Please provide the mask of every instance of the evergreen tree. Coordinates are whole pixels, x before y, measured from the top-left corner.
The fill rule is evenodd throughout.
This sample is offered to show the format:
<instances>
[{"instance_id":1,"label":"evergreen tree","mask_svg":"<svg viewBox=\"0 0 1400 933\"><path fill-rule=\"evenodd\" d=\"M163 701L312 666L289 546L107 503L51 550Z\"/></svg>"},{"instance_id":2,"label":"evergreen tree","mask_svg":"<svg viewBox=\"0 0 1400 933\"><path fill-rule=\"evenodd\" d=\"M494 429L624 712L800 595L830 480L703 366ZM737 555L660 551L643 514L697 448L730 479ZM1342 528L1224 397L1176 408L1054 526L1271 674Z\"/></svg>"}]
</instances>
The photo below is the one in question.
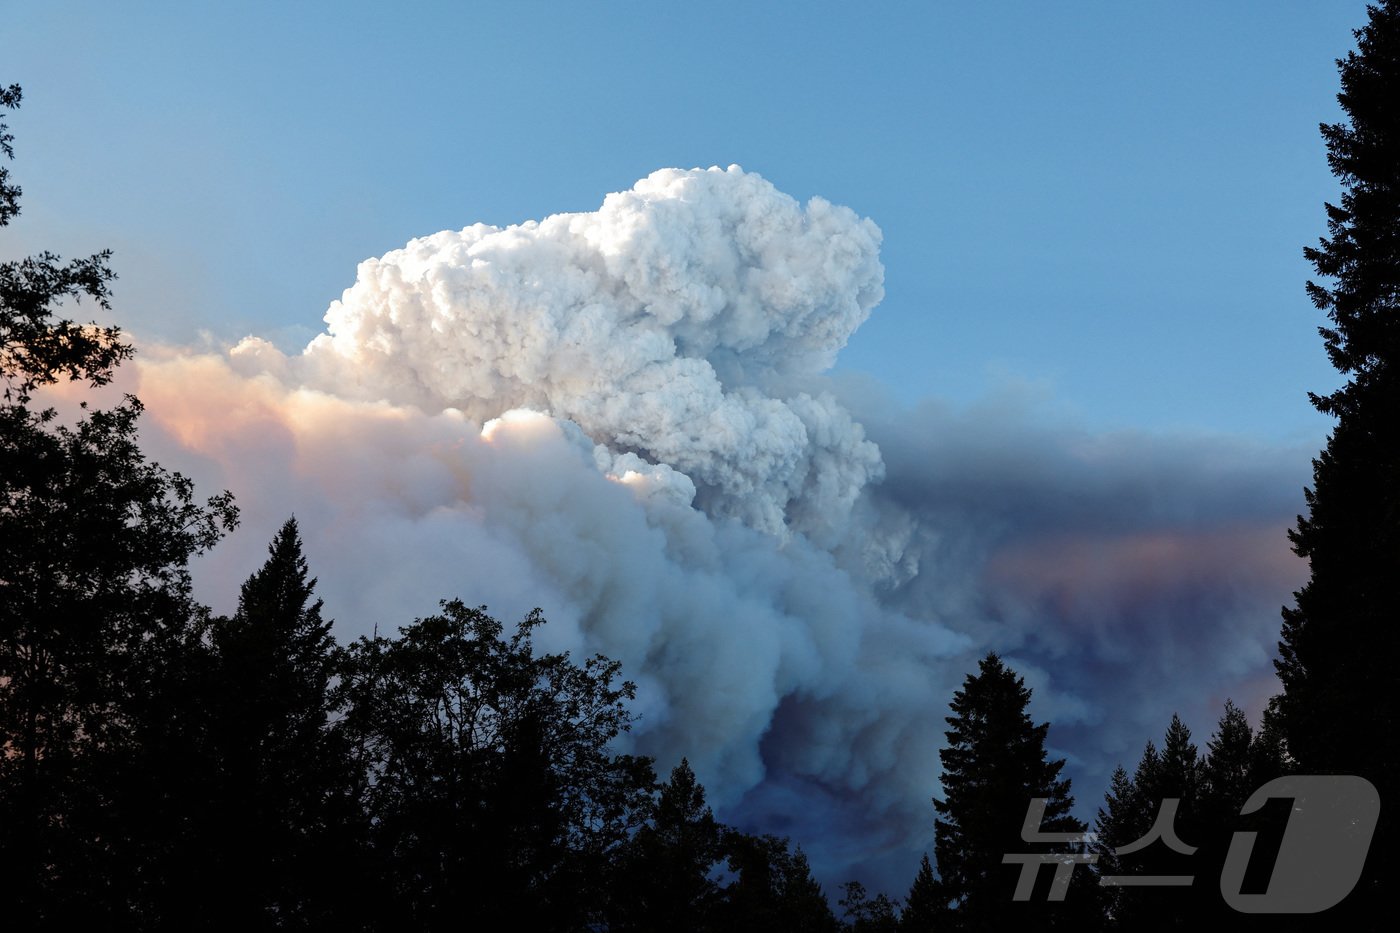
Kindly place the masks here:
<instances>
[{"instance_id":1,"label":"evergreen tree","mask_svg":"<svg viewBox=\"0 0 1400 933\"><path fill-rule=\"evenodd\" d=\"M1131 868L1116 856L1116 847L1140 838L1150 824L1151 817L1145 813L1147 807L1138 791L1134 781L1120 764L1113 772L1103 807L1099 808L1095 825L1093 850L1098 856L1097 866L1100 877L1113 877L1129 873ZM1117 921L1129 907L1123 903L1127 895L1121 887L1111 886L1104 890L1105 908L1111 927L1118 927ZM1143 757L1150 751L1155 755L1155 749L1150 741Z\"/></svg>"},{"instance_id":2,"label":"evergreen tree","mask_svg":"<svg viewBox=\"0 0 1400 933\"><path fill-rule=\"evenodd\" d=\"M1281 697L1277 696L1271 698L1263 714L1259 730L1255 733L1251 748L1251 785L1256 788L1273 779L1294 770L1294 764L1286 746L1281 719L1280 707Z\"/></svg>"},{"instance_id":3,"label":"evergreen tree","mask_svg":"<svg viewBox=\"0 0 1400 933\"><path fill-rule=\"evenodd\" d=\"M1216 868L1223 859L1223 848L1218 853L1204 846L1213 839L1203 821L1201 812L1204 783L1204 764L1190 730L1175 712L1165 733L1155 781L1145 792L1153 802L1171 799L1179 800L1172 827L1183 843L1195 850L1191 855L1173 852L1159 843L1139 855L1152 874L1190 874L1194 879L1187 889L1151 888L1145 901L1153 902L1155 914L1147 928L1164 929L1184 929L1194 926L1221 904L1218 891L1219 872Z\"/></svg>"},{"instance_id":4,"label":"evergreen tree","mask_svg":"<svg viewBox=\"0 0 1400 933\"><path fill-rule=\"evenodd\" d=\"M1139 875L1192 877L1189 886L1108 886L1112 927L1129 930L1176 930L1226 921L1236 928L1252 928L1254 921L1235 912L1222 898L1218 884L1232 837L1237 831L1260 832L1276 842L1281 828L1274 813L1241 817L1241 806L1258 786L1273 777L1270 754L1252 731L1242 710L1228 702L1203 759L1191 738L1191 732L1175 714L1164 737L1161 751L1150 741L1131 779L1120 766L1115 772L1098 819L1096 848L1102 877ZM1148 846L1126 853L1117 851L1145 839L1154 839ZM1185 852L1173 847L1164 833L1187 848ZM1278 921L1270 916L1265 927Z\"/></svg>"},{"instance_id":5,"label":"evergreen tree","mask_svg":"<svg viewBox=\"0 0 1400 933\"><path fill-rule=\"evenodd\" d=\"M1179 856L1164 850L1160 841L1146 850L1119 855L1117 850L1147 837L1158 819L1162 802L1163 760L1154 742L1148 741L1131 778L1121 766L1115 769L1103 808L1099 810L1096 826L1095 849L1099 856L1099 874L1111 882L1105 889L1111 928L1122 930L1170 928L1177 922L1174 910L1180 908L1180 891L1130 887L1112 884L1112 879L1119 876L1174 873L1183 867ZM1164 913L1157 902L1165 899L1169 902Z\"/></svg>"},{"instance_id":6,"label":"evergreen tree","mask_svg":"<svg viewBox=\"0 0 1400 933\"><path fill-rule=\"evenodd\" d=\"M1400 605L1400 236L1400 1L1384 0L1368 7L1368 22L1355 33L1357 48L1338 61L1344 122L1321 127L1331 168L1343 186L1339 205L1326 204L1328 236L1304 253L1323 283L1307 282L1308 295L1332 322L1320 330L1330 361L1347 380L1337 391L1311 397L1314 406L1337 420L1324 449L1313 463L1313 484L1305 493L1308 514L1290 534L1295 552L1309 561L1310 577L1284 612L1278 669L1284 688L1280 710L1288 751L1303 773L1355 773L1372 781L1384 803L1364 878L1346 904L1380 903L1396 872L1390 839L1400 782L1400 697L1393 688L1393 665L1400 643L1395 621Z\"/></svg>"},{"instance_id":7,"label":"evergreen tree","mask_svg":"<svg viewBox=\"0 0 1400 933\"><path fill-rule=\"evenodd\" d=\"M1250 795L1263 781L1258 779L1254 766L1255 738L1246 715L1228 699L1224 711L1213 736L1207 744L1207 753L1203 770L1203 784L1200 807L1202 821L1207 825L1224 825L1232 822Z\"/></svg>"},{"instance_id":8,"label":"evergreen tree","mask_svg":"<svg viewBox=\"0 0 1400 933\"><path fill-rule=\"evenodd\" d=\"M224 893L231 906L214 923L238 922L243 928L307 925L333 907L340 881L352 875L346 860L355 851L355 814L345 794L349 784L347 759L330 724L330 686L337 654L330 621L322 617L294 518L286 521L270 544L268 560L242 586L236 613L210 625L202 707L208 797L200 872L207 894ZM183 924L194 925L200 910Z\"/></svg>"},{"instance_id":9,"label":"evergreen tree","mask_svg":"<svg viewBox=\"0 0 1400 933\"><path fill-rule=\"evenodd\" d=\"M1004 854L1045 850L1022 841L1021 830L1032 797L1046 799L1041 832L1083 834L1085 825L1071 815L1070 781L1059 777L1065 761L1047 759L1044 745L1049 723L1033 724L1028 712L1031 690L993 653L981 661L977 675L969 675L952 700L946 748L940 751L944 800L935 799L935 856L940 879L939 902L951 905L946 928L961 930L1010 929L1033 923L1081 925L1094 913L1097 896L1084 867L1075 868L1072 888L1066 901L1052 903L1044 897L1045 881L1037 885L1037 896L1025 903L1012 900L1021 866L1003 863Z\"/></svg>"},{"instance_id":10,"label":"evergreen tree","mask_svg":"<svg viewBox=\"0 0 1400 933\"><path fill-rule=\"evenodd\" d=\"M622 854L616 884L618 888L610 930L625 931L675 930L680 933L713 929L721 888L714 875L723 858L722 829L705 802L705 792L684 758L662 786L648 822L639 829Z\"/></svg>"},{"instance_id":11,"label":"evergreen tree","mask_svg":"<svg viewBox=\"0 0 1400 933\"><path fill-rule=\"evenodd\" d=\"M1190 730L1175 712L1165 734L1155 778L1155 783L1150 792L1156 796L1176 798L1181 801L1178 812L1178 825L1194 826L1197 821L1196 813L1203 774L1203 762Z\"/></svg>"},{"instance_id":12,"label":"evergreen tree","mask_svg":"<svg viewBox=\"0 0 1400 933\"><path fill-rule=\"evenodd\" d=\"M947 906L939 903L940 891L928 855L924 854L921 859L920 867L906 899L905 906L901 914L900 930L904 933L932 933L937 929L939 918Z\"/></svg>"}]
</instances>

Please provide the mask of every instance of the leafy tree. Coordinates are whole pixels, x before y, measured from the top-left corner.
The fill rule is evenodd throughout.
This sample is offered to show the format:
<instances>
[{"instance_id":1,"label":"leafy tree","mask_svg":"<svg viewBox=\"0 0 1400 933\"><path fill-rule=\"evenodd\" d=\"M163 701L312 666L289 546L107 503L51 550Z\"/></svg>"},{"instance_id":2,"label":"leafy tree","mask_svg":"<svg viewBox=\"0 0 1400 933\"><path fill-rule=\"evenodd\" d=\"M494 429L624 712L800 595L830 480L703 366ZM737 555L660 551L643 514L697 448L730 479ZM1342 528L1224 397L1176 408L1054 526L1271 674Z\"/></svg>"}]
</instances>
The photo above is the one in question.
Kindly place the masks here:
<instances>
[{"instance_id":1,"label":"leafy tree","mask_svg":"<svg viewBox=\"0 0 1400 933\"><path fill-rule=\"evenodd\" d=\"M140 870L142 854L124 846L131 823L133 776L150 740L173 740L171 724L160 717L204 611L191 599L187 562L236 523L236 511L227 492L198 505L189 480L146 460L136 442L140 402L129 396L108 411L87 411L73 424L63 424L53 408L30 408L36 389L64 381L84 381L95 387L110 383L115 366L133 354L117 328L77 324L58 313L65 302L86 297L108 308L108 252L65 264L50 252L0 265L0 378L5 383L0 414L0 745L0 873L13 893L7 901L7 922L17 926L69 927L82 922L113 926L129 923L126 883ZM0 172L0 227L17 215L20 190ZM15 108L22 98L19 87L0 90L0 105ZM0 122L0 149L10 158L12 136ZM146 776L146 797L165 781L170 774Z\"/></svg>"},{"instance_id":2,"label":"leafy tree","mask_svg":"<svg viewBox=\"0 0 1400 933\"><path fill-rule=\"evenodd\" d=\"M834 933L839 927L819 883L812 877L806 856L780 836L747 834L716 821L688 761L683 759L663 786L647 820L624 849L619 862L607 927L611 931L723 931L727 933Z\"/></svg>"},{"instance_id":3,"label":"leafy tree","mask_svg":"<svg viewBox=\"0 0 1400 933\"><path fill-rule=\"evenodd\" d=\"M857 881L849 881L844 886L844 896L838 903L842 907L845 927L853 933L896 933L900 928L900 914L898 904L882 892L871 898L863 884Z\"/></svg>"},{"instance_id":4,"label":"leafy tree","mask_svg":"<svg viewBox=\"0 0 1400 933\"><path fill-rule=\"evenodd\" d=\"M1337 391L1309 397L1318 410L1337 419L1324 450L1313 462L1313 484L1305 493L1308 513L1289 534L1296 554L1309 560L1310 578L1284 613L1278 670L1284 688L1280 709L1289 753L1304 773L1358 773L1376 785L1382 801L1400 800L1400 697L1393 688L1393 666L1400 640L1395 620L1400 604L1400 340L1400 48L1400 1L1384 0L1368 7L1368 22L1354 33L1358 47L1338 61L1344 122L1321 126L1331 168L1343 186L1339 205L1326 204L1328 236L1304 251L1321 282L1307 282L1308 294L1331 322L1320 330L1330 361L1347 380ZM1348 902L1379 900L1389 888L1396 868L1391 844L1373 845L1364 878ZM1394 806L1382 807L1375 839L1390 840L1395 824Z\"/></svg>"},{"instance_id":5,"label":"leafy tree","mask_svg":"<svg viewBox=\"0 0 1400 933\"><path fill-rule=\"evenodd\" d=\"M0 226L6 225L11 217L18 213L18 200L22 192L20 187L9 183L9 167L0 163ZM0 108L17 108L22 98L22 91L19 85L0 87ZM12 159L14 155L12 143L13 137L4 121L0 119L0 154L7 158Z\"/></svg>"},{"instance_id":6,"label":"leafy tree","mask_svg":"<svg viewBox=\"0 0 1400 933\"><path fill-rule=\"evenodd\" d=\"M605 888L620 849L644 817L654 779L649 760L612 753L610 745L633 721L624 703L635 694L631 682L618 683L619 665L598 655L578 666L565 654L534 654L532 633L544 621L537 609L508 637L488 613L450 600L440 614L415 621L397 639L363 638L347 649L337 690L344 719L342 726L364 777L358 789L369 824L378 882L363 890L362 914L376 916L380 928L455 929L469 921L484 928L579 929L596 920L606 908Z\"/></svg>"},{"instance_id":7,"label":"leafy tree","mask_svg":"<svg viewBox=\"0 0 1400 933\"><path fill-rule=\"evenodd\" d=\"M820 884L813 878L807 858L800 847L791 848L787 839L771 835L753 835L730 829L723 833L728 869L733 879L724 888L713 928L728 933L835 933L839 926Z\"/></svg>"},{"instance_id":8,"label":"leafy tree","mask_svg":"<svg viewBox=\"0 0 1400 933\"><path fill-rule=\"evenodd\" d=\"M991 653L953 696L946 747L940 751L944 800L935 799L935 855L940 878L938 903L951 905L945 924L948 929L1008 929L1031 923L1082 924L1094 908L1095 890L1086 884L1087 868L1075 868L1070 896L1063 902L1048 902L1042 895L1024 903L1012 900L1021 866L1003 864L1003 855L1037 850L1021 839L1021 830L1032 797L1046 800L1041 832L1083 834L1086 826L1071 815L1070 781L1059 777L1064 760L1048 760L1044 745L1049 723L1034 724L1027 711L1031 695L1023 680Z\"/></svg>"},{"instance_id":9,"label":"leafy tree","mask_svg":"<svg viewBox=\"0 0 1400 933\"><path fill-rule=\"evenodd\" d=\"M55 384L62 378L87 381L94 387L110 383L115 366L132 355L134 348L122 341L119 328L94 324L80 325L66 318L55 318L55 307L68 299L78 300L86 295L105 310L110 310L108 285L116 276L109 267L110 250L66 263L50 252L0 264L0 375L4 380L3 402L26 405L37 387ZM9 168L0 163L0 227L8 226L11 219L19 214L20 187L9 183ZM18 108L23 94L18 84L0 89L0 108ZM0 154L13 159L13 137L4 121L0 119Z\"/></svg>"}]
</instances>

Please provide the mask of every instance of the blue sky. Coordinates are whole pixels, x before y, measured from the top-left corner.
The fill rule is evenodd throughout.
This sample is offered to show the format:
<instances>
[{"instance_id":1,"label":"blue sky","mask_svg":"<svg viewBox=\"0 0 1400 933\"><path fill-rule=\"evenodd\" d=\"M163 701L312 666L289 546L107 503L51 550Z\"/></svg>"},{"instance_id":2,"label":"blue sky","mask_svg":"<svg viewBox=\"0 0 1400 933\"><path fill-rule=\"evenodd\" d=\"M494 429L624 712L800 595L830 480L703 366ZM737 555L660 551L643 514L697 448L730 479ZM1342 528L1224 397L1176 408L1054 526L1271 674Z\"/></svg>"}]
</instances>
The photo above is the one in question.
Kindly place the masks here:
<instances>
[{"instance_id":1,"label":"blue sky","mask_svg":"<svg viewBox=\"0 0 1400 933\"><path fill-rule=\"evenodd\" d=\"M1129 4L819 3L420 3L398 10L382 4L19 3L7 9L4 81L24 85L24 108L12 116L25 214L6 255L45 246L71 255L114 247L119 318L141 334L185 341L206 330L222 341L260 332L293 347L318 330L325 306L353 281L355 264L417 236L478 221L501 224L591 208L656 168L740 164L802 200L816 193L872 218L883 229L887 297L842 356L840 367L874 374L907 403L930 396L961 405L1012 385L1088 426L1221 432L1292 443L1319 444L1327 427L1304 394L1335 384L1315 331L1321 317L1305 298L1302 248L1323 232L1322 201L1337 196L1316 124L1337 118L1335 65L1365 12L1358 2Z\"/></svg>"}]
</instances>

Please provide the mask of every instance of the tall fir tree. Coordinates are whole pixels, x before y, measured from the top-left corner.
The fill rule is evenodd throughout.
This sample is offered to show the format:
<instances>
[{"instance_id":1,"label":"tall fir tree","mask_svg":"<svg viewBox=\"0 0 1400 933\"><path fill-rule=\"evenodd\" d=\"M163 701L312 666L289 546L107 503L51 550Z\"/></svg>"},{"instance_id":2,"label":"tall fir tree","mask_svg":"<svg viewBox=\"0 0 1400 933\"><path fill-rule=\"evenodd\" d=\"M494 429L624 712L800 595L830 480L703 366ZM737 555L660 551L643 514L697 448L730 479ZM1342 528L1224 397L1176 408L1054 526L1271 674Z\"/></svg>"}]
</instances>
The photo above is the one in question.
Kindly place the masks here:
<instances>
[{"instance_id":1,"label":"tall fir tree","mask_svg":"<svg viewBox=\"0 0 1400 933\"><path fill-rule=\"evenodd\" d=\"M1102 875L1140 875L1193 877L1191 887L1109 887L1114 925L1116 929L1173 930L1186 928L1198 921L1206 903L1216 896L1212 886L1217 876L1202 870L1194 853L1178 852L1161 839L1135 852L1120 855L1116 850L1149 836L1156 828L1168 833L1194 851L1201 845L1203 830L1198 813L1203 777L1203 764L1188 727L1174 714L1163 738L1161 749L1149 741L1130 781L1120 767L1116 772L1097 826ZM1175 810L1162 808L1165 801L1174 801Z\"/></svg>"},{"instance_id":2,"label":"tall fir tree","mask_svg":"<svg viewBox=\"0 0 1400 933\"><path fill-rule=\"evenodd\" d=\"M714 916L720 897L720 886L714 875L723 858L722 828L705 802L705 793L686 759L682 759L662 786L647 823L638 830L621 854L615 883L617 887L609 928L619 931L675 930L679 933L696 933L714 928Z\"/></svg>"},{"instance_id":3,"label":"tall fir tree","mask_svg":"<svg viewBox=\"0 0 1400 933\"><path fill-rule=\"evenodd\" d=\"M904 933L933 933L937 928L939 916L945 906L939 903L940 890L927 853L921 857L920 867L907 895L904 908L901 914L900 930Z\"/></svg>"},{"instance_id":4,"label":"tall fir tree","mask_svg":"<svg viewBox=\"0 0 1400 933\"><path fill-rule=\"evenodd\" d=\"M981 660L977 675L969 675L952 700L946 748L941 749L943 800L935 799L935 858L940 878L938 904L949 906L939 929L962 930L1012 929L1028 924L1071 927L1093 921L1097 908L1097 890L1088 883L1088 868L1076 867L1069 897L1060 903L1047 900L1043 878L1030 901L1012 900L1021 866L1003 863L1003 855L1038 850L1022 839L1021 830L1032 798L1046 799L1040 832L1082 834L1086 827L1070 813L1074 803L1068 779L1059 777L1065 761L1048 759L1045 747L1048 723L1033 724L1028 712L1031 690L994 653Z\"/></svg>"},{"instance_id":5,"label":"tall fir tree","mask_svg":"<svg viewBox=\"0 0 1400 933\"><path fill-rule=\"evenodd\" d=\"M1255 736L1244 712L1228 699L1215 732L1208 742L1202 776L1203 782L1199 809L1202 822L1209 825L1222 825L1233 819L1254 789L1268 779L1259 780L1254 768Z\"/></svg>"},{"instance_id":6,"label":"tall fir tree","mask_svg":"<svg viewBox=\"0 0 1400 933\"><path fill-rule=\"evenodd\" d=\"M1117 856L1116 848L1141 837L1151 823L1150 805L1138 791L1137 783L1120 764L1112 774L1104 805L1099 809L1095 825L1094 851L1098 856L1097 868L1101 877L1112 877L1130 873L1132 865ZM1105 910L1109 919L1109 928L1122 928L1121 918L1132 909L1128 893L1123 887L1113 886L1104 890ZM1143 760L1150 754L1155 757L1155 746L1148 741Z\"/></svg>"},{"instance_id":7,"label":"tall fir tree","mask_svg":"<svg viewBox=\"0 0 1400 933\"><path fill-rule=\"evenodd\" d=\"M246 928L285 924L291 916L304 923L324 912L353 843L353 818L345 792L348 788L347 759L336 744L330 720L330 689L337 649L306 561L296 519L289 517L270 542L267 561L242 584L236 613L211 624L209 677L206 685L207 749L213 769L210 876L226 891L238 891L234 906Z\"/></svg>"},{"instance_id":8,"label":"tall fir tree","mask_svg":"<svg viewBox=\"0 0 1400 933\"><path fill-rule=\"evenodd\" d=\"M1227 904L1218 885L1234 833L1251 832L1259 837L1251 884L1265 880L1288 815L1274 807L1242 817L1241 806L1256 788L1280 774L1280 751L1269 714L1258 735L1253 732L1243 711L1228 701L1204 756L1200 755L1185 724L1174 714L1160 747L1149 740L1133 775L1117 767L1096 824L1096 846L1102 878L1138 875L1190 877L1193 881L1185 887L1111 883L1106 888L1110 928L1126 930L1177 930L1223 922L1235 929L1276 928L1280 918L1269 914L1258 918L1241 914ZM1157 833L1167 832L1191 851L1178 851ZM1145 847L1119 854L1118 849L1148 838L1155 840ZM1162 816L1165 801L1174 801L1169 821Z\"/></svg>"},{"instance_id":9,"label":"tall fir tree","mask_svg":"<svg viewBox=\"0 0 1400 933\"><path fill-rule=\"evenodd\" d=\"M1392 688L1400 631L1395 623L1400 607L1400 234L1400 0L1384 0L1368 7L1368 22L1354 33L1358 47L1338 61L1344 122L1321 126L1331 169L1343 186L1339 205L1326 204L1328 236L1304 251L1322 283L1308 281L1307 292L1332 323L1320 329L1330 361L1346 380L1335 392L1309 396L1320 411L1337 419L1324 450L1313 462L1313 484L1305 493L1308 513L1289 534L1296 554L1309 560L1310 578L1284 611L1278 670L1284 689L1279 707L1288 750L1300 772L1358 774L1376 784L1383 806L1366 872L1351 902L1379 900L1396 869L1392 833L1400 772L1400 695Z\"/></svg>"}]
</instances>

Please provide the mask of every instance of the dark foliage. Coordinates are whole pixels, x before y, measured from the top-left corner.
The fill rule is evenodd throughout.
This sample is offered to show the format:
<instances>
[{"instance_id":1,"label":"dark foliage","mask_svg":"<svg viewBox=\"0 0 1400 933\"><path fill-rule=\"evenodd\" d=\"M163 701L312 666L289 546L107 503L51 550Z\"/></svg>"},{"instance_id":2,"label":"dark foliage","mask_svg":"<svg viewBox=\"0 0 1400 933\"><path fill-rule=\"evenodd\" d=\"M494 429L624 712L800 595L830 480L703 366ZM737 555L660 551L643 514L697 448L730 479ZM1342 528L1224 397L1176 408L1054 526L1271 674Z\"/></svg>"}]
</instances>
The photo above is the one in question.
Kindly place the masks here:
<instances>
[{"instance_id":1,"label":"dark foliage","mask_svg":"<svg viewBox=\"0 0 1400 933\"><path fill-rule=\"evenodd\" d=\"M1191 877L1197 879L1191 888L1109 886L1105 890L1116 929L1178 929L1193 923L1200 913L1201 894L1219 877L1203 870L1196 853L1175 851L1161 838L1144 849L1119 856L1114 850L1145 838L1159 826L1193 850L1201 847L1203 827L1199 815L1204 769L1189 729L1174 714L1160 749L1149 741L1131 779L1121 767L1115 771L1104 809L1100 809L1096 827L1101 875L1109 877L1153 875ZM1161 808L1164 800L1176 801L1175 810ZM1158 822L1162 811L1171 818L1164 824Z\"/></svg>"},{"instance_id":2,"label":"dark foliage","mask_svg":"<svg viewBox=\"0 0 1400 933\"><path fill-rule=\"evenodd\" d=\"M1400 789L1400 723L1392 667L1398 649L1396 615L1400 602L1400 2L1388 0L1368 7L1368 23L1356 32L1357 48L1338 61L1345 122L1322 126L1330 167L1343 186L1339 204L1326 204L1328 236L1304 252L1322 282L1308 282L1308 294L1332 323L1320 329L1331 362L1347 380L1336 392L1311 398L1317 409L1338 419L1325 448L1314 461L1312 488L1304 492L1309 513L1290 534L1295 552L1309 561L1310 578L1284 613L1278 670L1284 686L1280 711L1288 749L1303 773L1357 773L1374 782L1384 803L1365 877L1347 903L1358 911L1381 906L1396 868L1393 855L1394 802Z\"/></svg>"},{"instance_id":3,"label":"dark foliage","mask_svg":"<svg viewBox=\"0 0 1400 933\"><path fill-rule=\"evenodd\" d=\"M900 928L900 906L883 892L871 897L864 885L854 880L843 885L844 895L839 902L846 928L854 933L896 933Z\"/></svg>"},{"instance_id":4,"label":"dark foliage","mask_svg":"<svg viewBox=\"0 0 1400 933\"><path fill-rule=\"evenodd\" d=\"M688 761L683 759L663 786L647 820L620 855L609 928L618 931L674 930L680 933L712 929L722 890L715 874L724 857L724 828L715 820Z\"/></svg>"},{"instance_id":5,"label":"dark foliage","mask_svg":"<svg viewBox=\"0 0 1400 933\"><path fill-rule=\"evenodd\" d=\"M930 933L935 930L945 905L940 902L940 889L927 854L922 856L920 866L905 902L901 915L901 924L900 929L906 933Z\"/></svg>"},{"instance_id":6,"label":"dark foliage","mask_svg":"<svg viewBox=\"0 0 1400 933\"><path fill-rule=\"evenodd\" d=\"M19 212L18 202L23 190L18 186L10 183L8 166L0 162L0 227L8 224L9 219ZM7 87L0 87L0 108L18 109L22 98L22 91L19 85L13 84ZM12 142L14 138L4 120L0 118L0 154L9 160L14 157Z\"/></svg>"},{"instance_id":7,"label":"dark foliage","mask_svg":"<svg viewBox=\"0 0 1400 933\"><path fill-rule=\"evenodd\" d=\"M227 492L199 505L189 480L146 460L136 442L140 402L129 396L108 411L87 411L68 424L51 408L30 408L35 389L63 381L110 382L114 366L133 352L117 329L75 324L57 313L64 301L85 296L106 308L111 274L105 253L65 265L50 253L0 265L0 376L6 385L0 415L0 798L0 876L8 881L7 922L18 928L89 923L110 928L142 921L131 899L142 884L148 849L136 843L147 807L179 784L178 771L149 769L184 741L173 709L204 614L191 598L187 562L236 523L236 511ZM17 214L19 191L0 175L0 226ZM17 106L20 90L12 85L0 95L0 104ZM11 135L0 125L4 155L11 155Z\"/></svg>"},{"instance_id":8,"label":"dark foliage","mask_svg":"<svg viewBox=\"0 0 1400 933\"><path fill-rule=\"evenodd\" d=\"M1064 761L1047 759L1045 745L1048 723L1034 724L1027 711L1031 693L1020 678L993 653L980 662L978 674L968 676L952 699L946 748L942 750L944 800L935 799L935 857L939 874L939 928L961 930L1011 929L1043 924L1081 926L1096 919L1097 894L1086 868L1076 868L1068 897L1063 902L1048 902L1041 884L1032 900L1018 903L1012 899L1021 866L1002 864L1005 853L1071 851L1071 847L1031 846L1021 839L1021 829L1032 798L1046 799L1041 832L1082 834L1087 827L1071 815L1070 781L1059 777Z\"/></svg>"},{"instance_id":9,"label":"dark foliage","mask_svg":"<svg viewBox=\"0 0 1400 933\"><path fill-rule=\"evenodd\" d=\"M1240 808L1256 788L1283 773L1283 759L1272 714L1266 714L1264 727L1256 735L1242 711L1229 700L1202 757L1185 724L1174 715L1159 749L1149 741L1131 778L1121 766L1115 772L1096 823L1097 849L1101 876L1190 876L1190 887L1106 887L1111 928L1127 930L1174 930L1224 922L1236 929L1277 929L1279 918L1269 915L1259 918L1242 915L1226 904L1218 886L1230 842L1236 831L1260 834L1258 864L1269 865L1268 844L1279 840L1287 814L1273 809L1243 817ZM1172 834L1192 851L1177 852L1161 837L1145 848L1120 855L1115 850L1151 835L1157 827ZM1159 822L1164 801L1177 801L1168 821Z\"/></svg>"},{"instance_id":10,"label":"dark foliage","mask_svg":"<svg viewBox=\"0 0 1400 933\"><path fill-rule=\"evenodd\" d=\"M344 917L339 907L355 887L363 823L350 791L353 781L346 750L331 722L330 687L335 675L336 646L310 578L295 520L289 518L271 542L267 562L242 585L236 614L211 621L200 649L189 656L199 673L189 684L186 715L193 737L189 770L197 776L184 795L176 818L195 828L164 873L175 890L160 892L163 903L188 905L177 925L185 929L236 926L242 929L306 928ZM218 915L209 915L206 905L212 901L228 905ZM181 902L178 892L192 894Z\"/></svg>"},{"instance_id":11,"label":"dark foliage","mask_svg":"<svg viewBox=\"0 0 1400 933\"><path fill-rule=\"evenodd\" d=\"M354 755L377 875L363 909L379 916L384 928L456 929L469 920L488 929L522 926L540 930L581 929L604 912L606 883L615 857L645 812L653 777L648 760L610 753L610 743L632 723L624 702L634 695L631 683L618 683L618 663L596 656L577 666L565 655L533 653L532 632L544 619L535 611L508 638L485 610L445 601L442 614L417 620L396 639L363 638L347 650L338 691L345 717L341 727Z\"/></svg>"},{"instance_id":12,"label":"dark foliage","mask_svg":"<svg viewBox=\"0 0 1400 933\"><path fill-rule=\"evenodd\" d=\"M752 835L728 829L723 834L729 883L724 887L712 929L729 933L830 933L840 928L820 885L812 876L807 858L800 848L792 848L787 839L771 835Z\"/></svg>"}]
</instances>

